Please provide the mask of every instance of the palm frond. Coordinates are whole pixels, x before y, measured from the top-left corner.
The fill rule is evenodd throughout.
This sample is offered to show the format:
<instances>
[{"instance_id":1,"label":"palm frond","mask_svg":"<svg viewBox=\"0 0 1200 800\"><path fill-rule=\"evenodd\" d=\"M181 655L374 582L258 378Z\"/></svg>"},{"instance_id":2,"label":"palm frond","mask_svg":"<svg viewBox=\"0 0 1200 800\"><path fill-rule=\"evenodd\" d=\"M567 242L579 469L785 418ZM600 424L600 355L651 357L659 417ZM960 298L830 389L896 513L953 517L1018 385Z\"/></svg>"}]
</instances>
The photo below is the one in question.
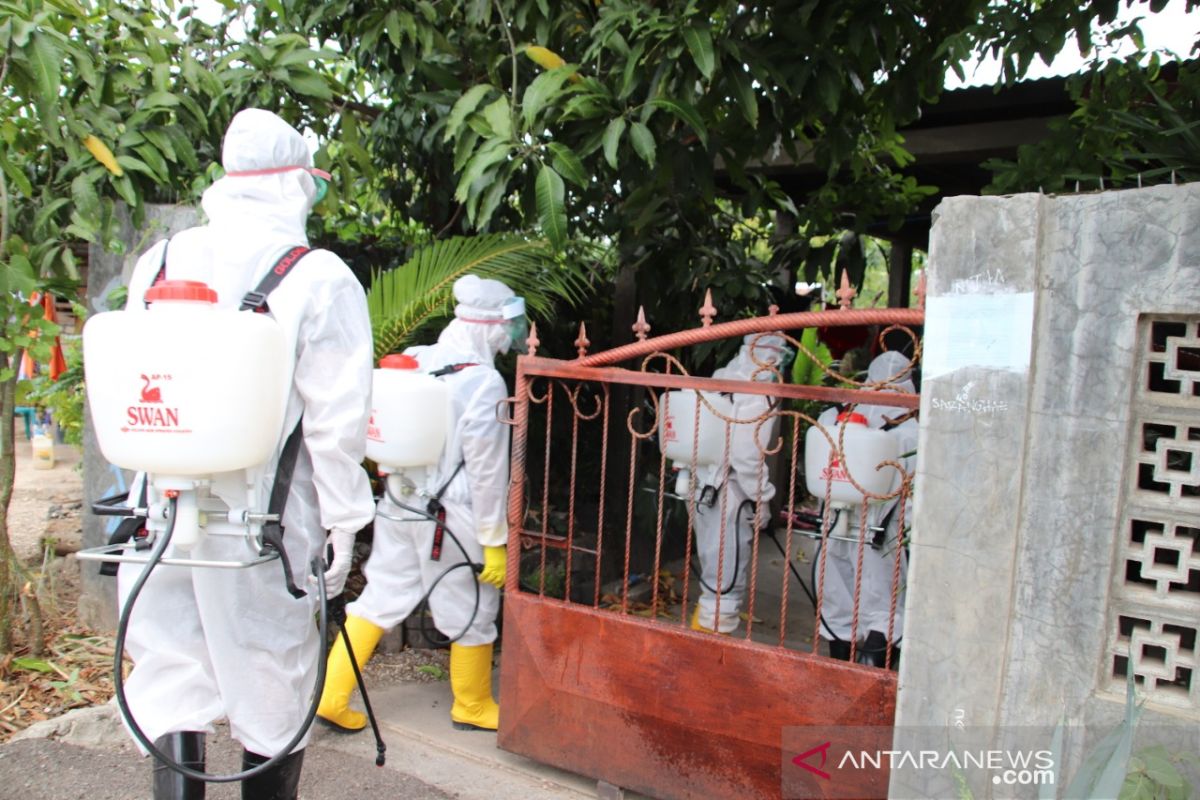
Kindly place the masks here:
<instances>
[{"instance_id":1,"label":"palm frond","mask_svg":"<svg viewBox=\"0 0 1200 800\"><path fill-rule=\"evenodd\" d=\"M375 273L367 295L376 359L405 348L421 328L449 317L453 309L452 286L458 278L468 273L502 281L525 299L529 316L545 318L552 317L556 300L576 303L583 297L587 284L579 268L556 262L551 246L543 240L531 240L510 234L489 234L436 241L417 250L409 261L394 269Z\"/></svg>"}]
</instances>

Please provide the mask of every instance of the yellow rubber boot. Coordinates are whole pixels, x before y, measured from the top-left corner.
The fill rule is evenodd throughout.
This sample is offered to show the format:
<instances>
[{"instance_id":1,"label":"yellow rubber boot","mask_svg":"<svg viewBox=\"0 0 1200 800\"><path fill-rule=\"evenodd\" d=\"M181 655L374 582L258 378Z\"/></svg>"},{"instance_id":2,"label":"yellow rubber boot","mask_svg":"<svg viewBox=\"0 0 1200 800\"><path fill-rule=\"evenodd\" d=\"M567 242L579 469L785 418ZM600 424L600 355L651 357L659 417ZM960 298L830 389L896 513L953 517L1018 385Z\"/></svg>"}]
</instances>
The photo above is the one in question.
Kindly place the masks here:
<instances>
[{"instance_id":1,"label":"yellow rubber boot","mask_svg":"<svg viewBox=\"0 0 1200 800\"><path fill-rule=\"evenodd\" d=\"M694 608L694 609L690 622L690 628L695 631L712 634L717 632L700 624L699 619L699 614L700 610L698 604ZM728 633L722 632L721 635L731 636L732 632Z\"/></svg>"},{"instance_id":2,"label":"yellow rubber boot","mask_svg":"<svg viewBox=\"0 0 1200 800\"><path fill-rule=\"evenodd\" d=\"M499 707L492 697L491 683L493 644L489 643L484 645L470 646L452 644L450 655L450 680L454 701L451 711L451 717L454 727L459 730L494 730L498 728Z\"/></svg>"},{"instance_id":3,"label":"yellow rubber boot","mask_svg":"<svg viewBox=\"0 0 1200 800\"><path fill-rule=\"evenodd\" d=\"M340 631L328 658L325 685L316 715L329 726L342 732L356 732L363 729L367 723L366 715L349 709L349 699L356 686L356 678L347 651L345 642ZM357 663L360 669L369 659L383 634L383 629L361 618L348 615L345 625Z\"/></svg>"}]
</instances>

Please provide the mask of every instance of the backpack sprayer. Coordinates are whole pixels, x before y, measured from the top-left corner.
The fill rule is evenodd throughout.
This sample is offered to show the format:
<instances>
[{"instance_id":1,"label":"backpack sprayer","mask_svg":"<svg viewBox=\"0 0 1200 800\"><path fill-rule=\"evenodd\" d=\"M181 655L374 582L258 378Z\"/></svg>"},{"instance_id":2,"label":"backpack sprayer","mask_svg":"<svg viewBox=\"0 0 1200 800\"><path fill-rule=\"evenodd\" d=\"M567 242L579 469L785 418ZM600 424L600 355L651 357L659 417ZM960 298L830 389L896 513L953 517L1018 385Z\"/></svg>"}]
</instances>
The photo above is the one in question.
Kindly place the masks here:
<instances>
[{"instance_id":1,"label":"backpack sprayer","mask_svg":"<svg viewBox=\"0 0 1200 800\"><path fill-rule=\"evenodd\" d=\"M863 502L870 495L888 495L894 491L899 477L894 470L883 467L884 462L899 460L899 447L896 439L884 430L868 428L866 416L852 411L838 413L833 429L827 432L815 425L807 430L805 440L805 475L807 491L817 498L825 498L827 489L831 510L836 515L829 538L848 539L849 511Z\"/></svg>"},{"instance_id":2,"label":"backpack sprayer","mask_svg":"<svg viewBox=\"0 0 1200 800\"><path fill-rule=\"evenodd\" d=\"M138 742L163 765L184 776L208 782L239 782L266 772L289 755L311 726L325 683L326 659L322 648L313 696L299 730L280 752L255 767L228 775L213 775L186 767L166 755L146 736L131 713L124 691L122 663L131 610L156 566L242 569L279 559L288 591L296 598L306 595L295 583L283 543L282 518L292 471L302 440L300 425L292 431L281 453L269 505L264 509L255 469L269 460L279 440L287 400L289 355L280 325L266 313L241 313L246 310L266 311L266 296L308 249L292 248L277 263L255 292L248 293L239 310L216 308L217 293L201 282L159 280L145 293L146 313L105 312L92 317L84 331L85 378L89 387L89 403L101 452L112 465L144 474L143 503L132 508L108 498L93 505L94 513L145 521L128 540L80 551L80 560L144 564L120 612L114 655L114 688L122 717ZM245 545L244 559L207 559L194 557L207 536L239 537ZM231 507L210 492L214 477L238 472L245 476L245 506ZM327 641L329 608L320 556L309 565L319 590L319 633L323 645ZM372 714L378 749L376 763L382 767L385 750ZM369 713L370 707L360 675L358 680Z\"/></svg>"},{"instance_id":3,"label":"backpack sprayer","mask_svg":"<svg viewBox=\"0 0 1200 800\"><path fill-rule=\"evenodd\" d=\"M805 439L805 473L807 490L814 496L824 498L828 487L834 522L828 534L829 539L858 542L849 536L849 511L870 495L887 495L895 491L898 477L893 470L882 468L883 462L900 458L898 443L887 431L869 428L863 414L843 412L827 435L817 426L809 427ZM700 487L700 495L696 502L712 507L716 502L720 469L729 462L725 449L725 419L734 417L733 402L719 394L686 389L664 393L659 400L658 442L663 455L672 460L676 476L673 497L685 501ZM712 592L722 594L731 591L737 575L741 554L741 538L737 535L734 565L730 585L719 592L706 584L697 570L698 579ZM797 580L815 607L816 600L772 531L770 537L780 550ZM815 530L799 532L821 539L821 518L803 519ZM742 509L754 501L747 499L738 509L736 525L741 525ZM838 639L825 624L826 629L834 639Z\"/></svg>"},{"instance_id":4,"label":"backpack sprayer","mask_svg":"<svg viewBox=\"0 0 1200 800\"><path fill-rule=\"evenodd\" d=\"M440 558L443 534L449 535L463 556L463 560L447 568L435 579L418 604L424 603L443 579L456 569L469 567L477 574L483 566L473 562L459 539L446 524L446 511L439 500L463 466L462 461L436 492L431 492L426 488L430 475L440 461L449 427L450 392L440 377L456 373L475 364L453 364L431 373L422 372L416 358L401 353L383 357L373 375L373 407L367 435L366 456L376 463L378 472L384 481L384 492L391 504L413 516L397 517L377 509L377 515L396 522L431 521L435 524L432 558ZM474 581L475 598L473 610L462 631L443 640L433 639L422 626L422 634L431 644L443 646L461 639L475 622L480 602L480 586Z\"/></svg>"},{"instance_id":5,"label":"backpack sprayer","mask_svg":"<svg viewBox=\"0 0 1200 800\"><path fill-rule=\"evenodd\" d=\"M662 453L673 462L672 468L676 473L673 495L680 499L688 499L693 486L702 488L699 501L711 506L716 500L718 474L722 464L727 462L725 451L725 418L734 418L733 401L722 394L684 389L663 393L659 401L660 408L658 440Z\"/></svg>"}]
</instances>

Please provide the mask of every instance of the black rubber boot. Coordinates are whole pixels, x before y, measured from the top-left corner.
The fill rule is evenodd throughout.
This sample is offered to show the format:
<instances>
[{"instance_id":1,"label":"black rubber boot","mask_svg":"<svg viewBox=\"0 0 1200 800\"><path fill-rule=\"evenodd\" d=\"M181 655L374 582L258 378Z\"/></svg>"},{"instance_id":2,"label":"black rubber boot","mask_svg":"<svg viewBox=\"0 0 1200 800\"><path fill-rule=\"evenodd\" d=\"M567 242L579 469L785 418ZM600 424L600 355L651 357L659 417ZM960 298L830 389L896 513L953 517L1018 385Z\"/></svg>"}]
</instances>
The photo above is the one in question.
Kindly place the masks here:
<instances>
[{"instance_id":1,"label":"black rubber boot","mask_svg":"<svg viewBox=\"0 0 1200 800\"><path fill-rule=\"evenodd\" d=\"M243 781L242 788L242 800L297 800L304 750L299 750L290 754L264 773ZM254 767L266 762L270 758L247 751L243 751L242 770Z\"/></svg>"},{"instance_id":2,"label":"black rubber boot","mask_svg":"<svg viewBox=\"0 0 1200 800\"><path fill-rule=\"evenodd\" d=\"M182 776L154 758L153 771L153 800L204 800L206 785L203 781ZM159 737L155 742L155 747L176 762L191 769L203 771L205 767L205 734L201 732L175 732Z\"/></svg>"},{"instance_id":3,"label":"black rubber boot","mask_svg":"<svg viewBox=\"0 0 1200 800\"><path fill-rule=\"evenodd\" d=\"M877 631L871 631L862 647L858 649L857 658L859 663L881 668L885 667L886 659L887 641L884 633ZM893 646L890 667L893 671L898 669L899 648Z\"/></svg>"},{"instance_id":4,"label":"black rubber boot","mask_svg":"<svg viewBox=\"0 0 1200 800\"><path fill-rule=\"evenodd\" d=\"M830 657L840 660L849 661L850 657L850 642L845 640L829 640L828 645Z\"/></svg>"}]
</instances>

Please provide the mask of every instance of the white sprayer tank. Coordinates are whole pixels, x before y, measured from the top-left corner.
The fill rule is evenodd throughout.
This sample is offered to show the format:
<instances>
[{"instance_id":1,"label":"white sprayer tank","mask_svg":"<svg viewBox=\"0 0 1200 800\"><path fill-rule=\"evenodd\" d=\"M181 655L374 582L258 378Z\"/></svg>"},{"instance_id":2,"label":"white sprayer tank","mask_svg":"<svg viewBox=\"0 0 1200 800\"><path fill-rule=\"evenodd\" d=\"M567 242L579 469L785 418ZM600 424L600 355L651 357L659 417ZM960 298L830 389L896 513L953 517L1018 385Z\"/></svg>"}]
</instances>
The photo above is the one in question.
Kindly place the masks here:
<instances>
[{"instance_id":1,"label":"white sprayer tank","mask_svg":"<svg viewBox=\"0 0 1200 800\"><path fill-rule=\"evenodd\" d=\"M409 355L392 355L381 359L380 368L374 370L371 418L368 427L366 455L378 465L380 472L385 474L437 466L446 440L449 397L448 389L443 382L420 371L418 361Z\"/></svg>"},{"instance_id":2,"label":"white sprayer tank","mask_svg":"<svg viewBox=\"0 0 1200 800\"><path fill-rule=\"evenodd\" d=\"M828 483L831 503L859 505L865 496L850 480L850 476L872 495L887 495L893 491L897 475L895 467L886 466L876 469L884 461L897 461L899 454L898 443L893 436L882 430L868 428L866 417L853 412L840 414L835 425L826 431L833 442L833 446L818 426L810 427L806 434L805 449L805 473L807 490L816 497L824 500ZM835 449L840 439L845 458L839 458Z\"/></svg>"},{"instance_id":3,"label":"white sprayer tank","mask_svg":"<svg viewBox=\"0 0 1200 800\"><path fill-rule=\"evenodd\" d=\"M677 495L685 496L690 487L690 470L694 464L697 470L722 464L725 459L725 441L726 421L716 414L732 419L734 413L733 402L719 393L702 392L699 400L694 390L684 389L664 393L659 400L658 438L663 455L672 460L678 471L675 490ZM697 403L700 412L697 418Z\"/></svg>"},{"instance_id":4,"label":"white sprayer tank","mask_svg":"<svg viewBox=\"0 0 1200 800\"><path fill-rule=\"evenodd\" d=\"M144 313L106 312L90 318L83 334L85 375L88 399L101 452L112 465L161 477L195 478L252 467L267 461L279 441L288 388L285 337L277 322L265 314L216 308L217 292L198 281L161 281L144 294L149 307Z\"/></svg>"}]
</instances>

